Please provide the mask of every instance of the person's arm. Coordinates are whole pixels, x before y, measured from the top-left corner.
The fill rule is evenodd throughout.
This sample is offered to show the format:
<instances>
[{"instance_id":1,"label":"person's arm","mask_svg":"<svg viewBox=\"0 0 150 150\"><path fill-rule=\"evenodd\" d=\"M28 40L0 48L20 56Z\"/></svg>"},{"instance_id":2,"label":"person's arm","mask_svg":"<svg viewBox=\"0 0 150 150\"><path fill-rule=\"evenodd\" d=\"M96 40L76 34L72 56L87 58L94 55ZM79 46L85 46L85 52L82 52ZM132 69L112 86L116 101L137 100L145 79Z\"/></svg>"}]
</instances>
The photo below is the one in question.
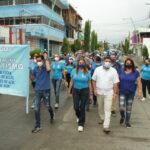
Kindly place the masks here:
<instances>
[{"instance_id":1,"label":"person's arm","mask_svg":"<svg viewBox=\"0 0 150 150\"><path fill-rule=\"evenodd\" d=\"M90 95L90 99L92 96L92 87L91 80L89 80L88 83Z\"/></svg>"},{"instance_id":2,"label":"person's arm","mask_svg":"<svg viewBox=\"0 0 150 150\"><path fill-rule=\"evenodd\" d=\"M94 80L92 80L92 83L94 91L94 95L97 96L96 85L96 81Z\"/></svg>"},{"instance_id":3,"label":"person's arm","mask_svg":"<svg viewBox=\"0 0 150 150\"><path fill-rule=\"evenodd\" d=\"M113 87L114 95L115 98L118 94L118 83L115 83Z\"/></svg>"},{"instance_id":4,"label":"person's arm","mask_svg":"<svg viewBox=\"0 0 150 150\"><path fill-rule=\"evenodd\" d=\"M70 95L72 87L73 87L73 79L71 77L71 79L68 91L68 95Z\"/></svg>"},{"instance_id":5,"label":"person's arm","mask_svg":"<svg viewBox=\"0 0 150 150\"><path fill-rule=\"evenodd\" d=\"M51 70L51 68L48 60L45 61L46 70L50 72Z\"/></svg>"},{"instance_id":6,"label":"person's arm","mask_svg":"<svg viewBox=\"0 0 150 150\"><path fill-rule=\"evenodd\" d=\"M34 80L34 76L31 70L30 73L30 80L33 81Z\"/></svg>"},{"instance_id":7,"label":"person's arm","mask_svg":"<svg viewBox=\"0 0 150 150\"><path fill-rule=\"evenodd\" d=\"M139 76L137 79L137 91L138 89L137 94L137 98L140 99L142 95L142 89L141 78Z\"/></svg>"}]
</instances>

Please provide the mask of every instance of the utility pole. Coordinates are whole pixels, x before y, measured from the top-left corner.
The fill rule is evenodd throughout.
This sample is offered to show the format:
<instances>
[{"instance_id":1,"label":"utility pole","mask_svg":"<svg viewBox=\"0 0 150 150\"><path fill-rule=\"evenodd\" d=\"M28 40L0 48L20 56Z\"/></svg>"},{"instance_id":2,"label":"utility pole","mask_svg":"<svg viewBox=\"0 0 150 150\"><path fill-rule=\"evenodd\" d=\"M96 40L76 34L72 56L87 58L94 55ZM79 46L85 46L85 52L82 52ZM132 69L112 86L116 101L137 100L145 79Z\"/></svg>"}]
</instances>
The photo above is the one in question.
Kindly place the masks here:
<instances>
[{"instance_id":1,"label":"utility pole","mask_svg":"<svg viewBox=\"0 0 150 150\"><path fill-rule=\"evenodd\" d=\"M50 47L49 42L50 39L48 34L47 43L48 56L50 56L50 50L49 52ZM52 0L52 9L50 10L54 11L54 10L57 0ZM49 19L49 26L51 26L51 19Z\"/></svg>"}]
</instances>

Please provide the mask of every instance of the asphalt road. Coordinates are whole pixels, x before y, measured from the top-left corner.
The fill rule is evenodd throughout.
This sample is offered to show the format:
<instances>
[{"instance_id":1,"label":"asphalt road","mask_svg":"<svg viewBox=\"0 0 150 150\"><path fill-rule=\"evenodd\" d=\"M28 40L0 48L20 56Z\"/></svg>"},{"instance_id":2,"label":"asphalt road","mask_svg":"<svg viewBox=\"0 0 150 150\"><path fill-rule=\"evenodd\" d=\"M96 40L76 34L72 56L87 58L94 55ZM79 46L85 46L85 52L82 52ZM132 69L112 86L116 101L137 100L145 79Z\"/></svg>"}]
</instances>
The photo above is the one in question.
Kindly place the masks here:
<instances>
[{"instance_id":1,"label":"asphalt road","mask_svg":"<svg viewBox=\"0 0 150 150\"><path fill-rule=\"evenodd\" d=\"M18 97L4 95L0 95L0 150L92 150L150 150L150 99L144 102L139 102L135 100L133 107L133 113L131 122L132 128L128 129L124 126L120 126L119 121L119 111L116 117L112 117L111 124L111 128L112 132L108 135L104 134L102 130L102 125L98 125L98 119L97 108L91 107L89 112L87 112L87 119L84 132L80 133L77 130L77 124L72 105L72 97L68 98L66 89L61 90L61 105L58 111L55 110L56 115L56 119L54 124L49 124L49 116L46 108L42 105L41 117L42 119L42 126L43 130L41 132L34 134L30 132L34 126L34 111L30 109L30 112L27 116L25 113L25 99ZM30 100L30 105L34 94L31 89ZM54 96L52 93L52 103L54 106Z\"/></svg>"}]
</instances>

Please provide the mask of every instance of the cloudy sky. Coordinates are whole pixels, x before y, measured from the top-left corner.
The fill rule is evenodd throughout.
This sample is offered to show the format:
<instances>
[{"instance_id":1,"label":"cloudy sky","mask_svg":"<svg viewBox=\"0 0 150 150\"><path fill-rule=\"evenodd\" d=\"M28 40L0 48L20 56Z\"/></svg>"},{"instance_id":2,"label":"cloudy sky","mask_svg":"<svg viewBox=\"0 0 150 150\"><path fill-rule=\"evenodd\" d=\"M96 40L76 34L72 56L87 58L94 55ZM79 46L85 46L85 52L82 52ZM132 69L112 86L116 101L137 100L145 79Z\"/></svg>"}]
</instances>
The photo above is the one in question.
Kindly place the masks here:
<instances>
[{"instance_id":1,"label":"cloudy sky","mask_svg":"<svg viewBox=\"0 0 150 150\"><path fill-rule=\"evenodd\" d=\"M125 36L134 29L134 24L136 29L140 27L145 27L149 25L150 25L150 18L149 20L150 12L150 5L146 5L146 3L150 3L150 0L68 0L76 9L80 14L83 17L84 21L88 19L92 21L92 28L98 33L99 39L100 40L106 40L110 42L111 43L116 43L123 40ZM133 24L132 21L128 18L132 18L134 23Z\"/></svg>"}]
</instances>

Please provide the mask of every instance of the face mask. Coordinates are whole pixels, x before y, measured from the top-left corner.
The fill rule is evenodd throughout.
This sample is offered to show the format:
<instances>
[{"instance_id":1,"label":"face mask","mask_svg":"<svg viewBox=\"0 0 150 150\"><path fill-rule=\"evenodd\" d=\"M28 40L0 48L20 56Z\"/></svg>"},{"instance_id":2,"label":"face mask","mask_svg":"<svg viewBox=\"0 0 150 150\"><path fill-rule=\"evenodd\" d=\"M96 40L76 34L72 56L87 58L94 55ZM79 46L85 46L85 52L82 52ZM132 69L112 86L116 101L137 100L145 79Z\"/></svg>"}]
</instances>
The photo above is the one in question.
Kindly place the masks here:
<instances>
[{"instance_id":1,"label":"face mask","mask_svg":"<svg viewBox=\"0 0 150 150\"><path fill-rule=\"evenodd\" d=\"M125 67L129 69L133 68L132 67L132 64L126 64Z\"/></svg>"},{"instance_id":2,"label":"face mask","mask_svg":"<svg viewBox=\"0 0 150 150\"><path fill-rule=\"evenodd\" d=\"M103 66L105 69L109 69L111 67L111 63L109 62L105 62L104 61Z\"/></svg>"},{"instance_id":3,"label":"face mask","mask_svg":"<svg viewBox=\"0 0 150 150\"><path fill-rule=\"evenodd\" d=\"M43 62L37 62L37 64L40 68L43 64Z\"/></svg>"},{"instance_id":4,"label":"face mask","mask_svg":"<svg viewBox=\"0 0 150 150\"><path fill-rule=\"evenodd\" d=\"M59 61L59 57L55 57L55 61Z\"/></svg>"},{"instance_id":5,"label":"face mask","mask_svg":"<svg viewBox=\"0 0 150 150\"><path fill-rule=\"evenodd\" d=\"M78 67L82 69L85 68L86 65L84 64L79 64Z\"/></svg>"},{"instance_id":6,"label":"face mask","mask_svg":"<svg viewBox=\"0 0 150 150\"><path fill-rule=\"evenodd\" d=\"M144 65L149 66L149 64L147 63Z\"/></svg>"}]
</instances>

